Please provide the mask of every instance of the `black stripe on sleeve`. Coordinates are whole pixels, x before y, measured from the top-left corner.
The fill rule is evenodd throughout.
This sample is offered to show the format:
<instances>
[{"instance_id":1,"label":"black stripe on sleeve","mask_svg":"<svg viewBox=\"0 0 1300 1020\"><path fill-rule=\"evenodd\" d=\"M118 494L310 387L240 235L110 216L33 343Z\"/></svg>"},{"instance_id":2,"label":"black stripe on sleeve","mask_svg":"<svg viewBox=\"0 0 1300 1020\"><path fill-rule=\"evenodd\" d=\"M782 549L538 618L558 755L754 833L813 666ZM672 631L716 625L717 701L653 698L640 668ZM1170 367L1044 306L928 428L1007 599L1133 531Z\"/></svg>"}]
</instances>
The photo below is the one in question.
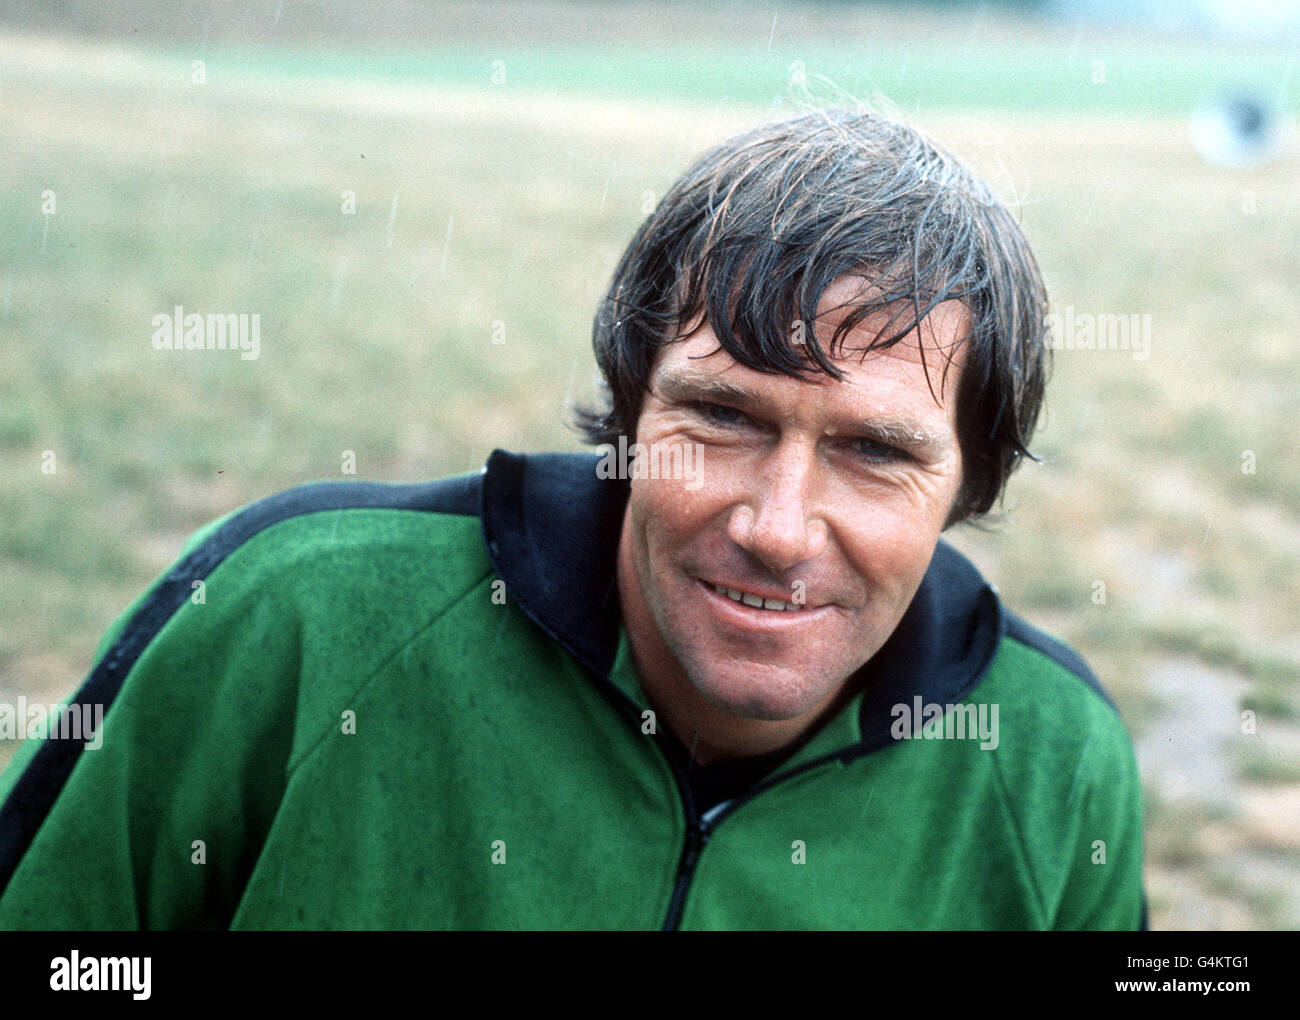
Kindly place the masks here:
<instances>
[{"instance_id":1,"label":"black stripe on sleeve","mask_svg":"<svg viewBox=\"0 0 1300 1020\"><path fill-rule=\"evenodd\" d=\"M1100 695L1113 709L1118 710L1108 693L1086 663L1073 649L1042 631L1015 614L1007 612L1007 636L1045 655L1067 671L1076 676Z\"/></svg>"}]
</instances>

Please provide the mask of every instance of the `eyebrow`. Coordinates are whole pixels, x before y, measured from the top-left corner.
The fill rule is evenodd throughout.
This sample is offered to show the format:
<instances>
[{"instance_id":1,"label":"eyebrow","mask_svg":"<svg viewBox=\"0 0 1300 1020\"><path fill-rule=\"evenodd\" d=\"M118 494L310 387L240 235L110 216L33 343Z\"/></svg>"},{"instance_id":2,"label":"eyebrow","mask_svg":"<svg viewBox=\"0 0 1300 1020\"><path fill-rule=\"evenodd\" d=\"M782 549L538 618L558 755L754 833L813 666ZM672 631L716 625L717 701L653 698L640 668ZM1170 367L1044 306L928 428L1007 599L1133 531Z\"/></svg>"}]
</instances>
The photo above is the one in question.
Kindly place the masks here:
<instances>
[{"instance_id":1,"label":"eyebrow","mask_svg":"<svg viewBox=\"0 0 1300 1020\"><path fill-rule=\"evenodd\" d=\"M664 369L653 383L653 388L661 397L680 404L722 402L743 411L755 410L760 411L768 407L765 399L751 387L713 375L687 369ZM915 454L939 458L948 454L952 443L948 436L906 419L858 419L848 423L841 433L902 449Z\"/></svg>"}]
</instances>

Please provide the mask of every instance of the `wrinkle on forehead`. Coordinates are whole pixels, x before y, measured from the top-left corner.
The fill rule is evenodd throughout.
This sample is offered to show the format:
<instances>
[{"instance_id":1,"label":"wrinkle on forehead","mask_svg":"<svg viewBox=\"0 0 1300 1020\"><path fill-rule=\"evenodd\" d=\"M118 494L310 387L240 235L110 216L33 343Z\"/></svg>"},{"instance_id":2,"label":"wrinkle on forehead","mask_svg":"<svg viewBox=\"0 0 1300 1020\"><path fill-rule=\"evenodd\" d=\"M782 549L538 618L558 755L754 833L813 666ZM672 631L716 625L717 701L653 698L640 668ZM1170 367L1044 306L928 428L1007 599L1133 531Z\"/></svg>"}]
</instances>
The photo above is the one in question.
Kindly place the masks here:
<instances>
[{"instance_id":1,"label":"wrinkle on forehead","mask_svg":"<svg viewBox=\"0 0 1300 1020\"><path fill-rule=\"evenodd\" d=\"M889 348L871 355L880 361L865 368L854 358L844 361L842 380L817 372L801 378L779 373L763 373L734 360L705 330L686 341L686 346L664 356L655 367L648 388L658 400L674 408L713 403L732 407L770 426L806 431L811 429L824 436L854 436L911 451L929 463L946 459L956 444L954 407L934 398L918 365Z\"/></svg>"},{"instance_id":2,"label":"wrinkle on forehead","mask_svg":"<svg viewBox=\"0 0 1300 1020\"><path fill-rule=\"evenodd\" d=\"M923 367L930 390L937 404L943 406L950 370L964 367L971 323L970 310L957 298L941 302L920 321L919 330L915 327L887 347L873 346L892 333L916 313L910 302L899 301L877 309L858 323L838 341L832 354L829 343L840 325L856 308L880 296L880 287L869 276L847 273L833 281L821 295L815 327L817 340L830 361L842 370L864 365L883 357L895 357ZM828 384L833 381L806 357L807 371L805 381L816 384ZM702 310L691 322L691 330L680 339L688 340L709 324ZM825 391L818 388L810 392L810 399L823 400ZM932 372L940 364L937 387ZM720 343L713 353L724 353Z\"/></svg>"}]
</instances>

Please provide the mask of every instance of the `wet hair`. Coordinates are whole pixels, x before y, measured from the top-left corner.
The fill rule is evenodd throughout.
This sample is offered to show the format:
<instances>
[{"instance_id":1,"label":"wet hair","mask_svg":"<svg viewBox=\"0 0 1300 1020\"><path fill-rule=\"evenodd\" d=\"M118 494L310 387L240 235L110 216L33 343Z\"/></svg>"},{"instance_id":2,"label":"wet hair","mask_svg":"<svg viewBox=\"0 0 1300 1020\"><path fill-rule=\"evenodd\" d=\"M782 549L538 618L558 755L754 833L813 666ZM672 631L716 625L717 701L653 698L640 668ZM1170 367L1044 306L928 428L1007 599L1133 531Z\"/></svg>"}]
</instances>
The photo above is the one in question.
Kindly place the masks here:
<instances>
[{"instance_id":1,"label":"wet hair","mask_svg":"<svg viewBox=\"0 0 1300 1020\"><path fill-rule=\"evenodd\" d=\"M867 317L886 312L890 318L862 353L887 348L907 336L941 301L958 300L968 311L967 349L957 388L957 428L964 475L948 524L989 512L1018 461L1026 455L1043 396L1050 354L1044 341L1047 295L1036 261L1015 218L981 180L917 130L881 113L821 110L750 130L709 150L678 179L628 244L594 319L593 346L604 383L603 406L576 408L575 425L589 443L616 443L621 434L632 440L657 353L707 320L724 351L749 369L804 378L816 372L843 379L831 358L844 356L844 337ZM873 285L859 293L823 351L813 327L825 288L845 274L864 274ZM923 363L932 394L941 393L955 348L947 350L936 391L933 359ZM799 343L791 342L796 324L807 324Z\"/></svg>"}]
</instances>

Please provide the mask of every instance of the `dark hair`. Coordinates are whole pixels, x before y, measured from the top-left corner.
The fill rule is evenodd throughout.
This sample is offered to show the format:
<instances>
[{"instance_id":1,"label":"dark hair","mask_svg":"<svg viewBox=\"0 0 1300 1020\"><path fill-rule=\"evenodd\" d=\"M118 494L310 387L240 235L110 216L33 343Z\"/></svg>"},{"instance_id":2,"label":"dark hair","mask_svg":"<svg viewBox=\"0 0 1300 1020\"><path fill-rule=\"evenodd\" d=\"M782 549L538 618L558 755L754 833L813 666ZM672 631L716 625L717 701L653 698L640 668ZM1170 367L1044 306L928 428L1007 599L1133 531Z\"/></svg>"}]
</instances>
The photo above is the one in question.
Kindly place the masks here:
<instances>
[{"instance_id":1,"label":"dark hair","mask_svg":"<svg viewBox=\"0 0 1300 1020\"><path fill-rule=\"evenodd\" d=\"M606 388L604 408L577 408L575 425L590 443L615 443L620 435L633 437L656 354L664 345L684 338L701 314L706 316L723 350L750 369L802 377L817 371L842 379L831 359L849 331L873 313L889 309L892 318L867 349L884 349L906 336L942 301L958 299L970 313L968 345L957 391L958 436L964 463L963 481L948 524L989 511L1027 447L1041 403L1050 358L1044 339L1047 298L1039 269L1020 227L1005 206L957 160L911 127L879 113L823 110L748 131L708 151L672 187L629 243L594 320L593 345ZM824 352L812 328L824 290L841 275L866 272L875 284L842 320ZM790 332L796 322L809 323L801 347L792 347Z\"/></svg>"}]
</instances>

